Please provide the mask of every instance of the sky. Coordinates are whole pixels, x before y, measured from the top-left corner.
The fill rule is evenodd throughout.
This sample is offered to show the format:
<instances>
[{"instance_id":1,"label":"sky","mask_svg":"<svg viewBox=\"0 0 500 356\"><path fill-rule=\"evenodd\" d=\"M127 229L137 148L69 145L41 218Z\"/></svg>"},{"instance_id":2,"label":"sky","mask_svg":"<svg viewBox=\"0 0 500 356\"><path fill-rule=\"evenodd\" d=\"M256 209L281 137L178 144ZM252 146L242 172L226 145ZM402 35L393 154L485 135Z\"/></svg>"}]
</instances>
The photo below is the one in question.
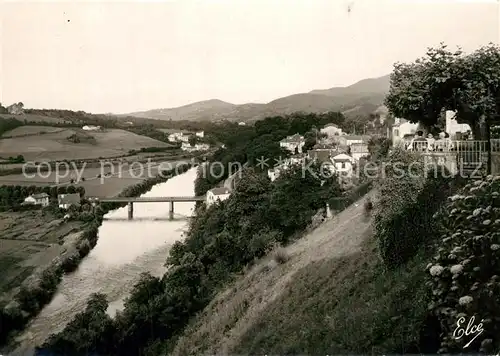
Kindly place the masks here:
<instances>
[{"instance_id":1,"label":"sky","mask_svg":"<svg viewBox=\"0 0 500 356\"><path fill-rule=\"evenodd\" d=\"M169 1L158 2L92 1L25 2L4 0L0 5L0 102L5 105L21 101L29 108L51 108L79 110L95 113L124 113L179 106L202 100L218 99L236 104L268 102L283 96L338 86L347 86L361 79L381 76L390 73L394 62L410 62L424 55L427 48L444 42L453 48L458 45L470 52L490 42L499 43L500 31L500 5L498 1L335 0Z\"/></svg>"}]
</instances>

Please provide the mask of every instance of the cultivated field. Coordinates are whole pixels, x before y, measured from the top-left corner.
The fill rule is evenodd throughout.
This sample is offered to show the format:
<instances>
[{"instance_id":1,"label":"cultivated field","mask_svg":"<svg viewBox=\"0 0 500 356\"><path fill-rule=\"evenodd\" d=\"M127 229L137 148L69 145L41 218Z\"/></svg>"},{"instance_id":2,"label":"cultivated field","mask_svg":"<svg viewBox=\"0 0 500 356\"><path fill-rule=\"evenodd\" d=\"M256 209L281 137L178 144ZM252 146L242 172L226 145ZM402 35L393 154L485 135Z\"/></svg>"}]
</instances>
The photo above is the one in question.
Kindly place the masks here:
<instances>
[{"instance_id":1,"label":"cultivated field","mask_svg":"<svg viewBox=\"0 0 500 356\"><path fill-rule=\"evenodd\" d=\"M41 135L49 133L53 133L60 132L65 130L65 128L54 127L46 126L34 126L28 125L24 126L18 127L3 134L2 138L16 137L32 135Z\"/></svg>"},{"instance_id":2,"label":"cultivated field","mask_svg":"<svg viewBox=\"0 0 500 356\"><path fill-rule=\"evenodd\" d=\"M159 170L165 170L170 168L174 168L177 163L190 161L186 160L168 161L161 161L161 164L154 162L141 164L137 163L116 165L105 164L101 167L83 167L75 169L48 172L33 173L25 175L19 174L0 176L0 185L46 186L50 186L58 184L63 185L69 185L72 178L75 180L74 186L81 186L85 188L86 196L108 197L118 195L121 191L127 187L138 183L149 177L153 177L159 174ZM84 177L84 180L76 181Z\"/></svg>"},{"instance_id":3,"label":"cultivated field","mask_svg":"<svg viewBox=\"0 0 500 356\"><path fill-rule=\"evenodd\" d=\"M47 265L63 251L64 247L60 245L66 235L76 232L80 229L80 222L64 222L57 220L50 214L39 211L29 211L27 212L3 212L0 216L0 267L2 274L0 281L0 299L9 298L26 278L31 275L36 268Z\"/></svg>"},{"instance_id":4,"label":"cultivated field","mask_svg":"<svg viewBox=\"0 0 500 356\"><path fill-rule=\"evenodd\" d=\"M23 155L26 161L46 161L83 159L105 157L114 157L123 155L129 152L129 150L147 147L169 147L166 143L119 129L111 129L100 132L90 132L74 128L60 130L60 128L50 127L40 127L41 132L45 130L47 134L32 135L0 139L0 151L2 156L12 156ZM89 137L93 138L92 142L88 142L72 143L67 138L75 134L84 137ZM34 132L36 126L29 126L28 131ZM6 133L6 135L16 134L17 129ZM22 126L18 132L24 132ZM52 129L53 132L46 131Z\"/></svg>"}]
</instances>

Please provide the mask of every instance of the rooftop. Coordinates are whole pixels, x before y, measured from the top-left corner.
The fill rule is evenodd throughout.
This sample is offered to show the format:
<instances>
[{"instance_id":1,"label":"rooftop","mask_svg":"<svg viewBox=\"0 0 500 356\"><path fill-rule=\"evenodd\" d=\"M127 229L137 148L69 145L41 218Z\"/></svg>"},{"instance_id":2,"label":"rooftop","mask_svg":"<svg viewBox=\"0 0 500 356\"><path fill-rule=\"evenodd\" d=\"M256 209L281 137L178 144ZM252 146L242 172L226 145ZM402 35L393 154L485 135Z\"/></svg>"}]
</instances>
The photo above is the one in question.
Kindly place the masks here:
<instances>
[{"instance_id":1,"label":"rooftop","mask_svg":"<svg viewBox=\"0 0 500 356\"><path fill-rule=\"evenodd\" d=\"M46 193L40 193L31 195L29 196L32 197L35 199L40 199L47 198L50 196Z\"/></svg>"},{"instance_id":2,"label":"rooftop","mask_svg":"<svg viewBox=\"0 0 500 356\"><path fill-rule=\"evenodd\" d=\"M300 142L304 140L304 137L298 134L293 134L295 135L289 136L281 140L280 142L285 143L290 142Z\"/></svg>"},{"instance_id":3,"label":"rooftop","mask_svg":"<svg viewBox=\"0 0 500 356\"><path fill-rule=\"evenodd\" d=\"M352 161L352 157L346 154L340 154L334 157L333 156L333 160L338 162L347 161L351 162Z\"/></svg>"}]
</instances>

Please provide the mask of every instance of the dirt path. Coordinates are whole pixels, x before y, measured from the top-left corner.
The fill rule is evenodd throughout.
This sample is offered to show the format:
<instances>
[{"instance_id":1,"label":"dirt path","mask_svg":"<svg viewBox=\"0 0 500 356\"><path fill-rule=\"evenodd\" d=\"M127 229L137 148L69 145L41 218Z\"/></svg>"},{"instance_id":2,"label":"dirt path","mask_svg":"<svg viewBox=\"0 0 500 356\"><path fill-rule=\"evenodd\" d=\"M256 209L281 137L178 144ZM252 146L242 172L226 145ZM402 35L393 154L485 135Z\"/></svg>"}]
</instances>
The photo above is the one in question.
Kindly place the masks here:
<instances>
[{"instance_id":1,"label":"dirt path","mask_svg":"<svg viewBox=\"0 0 500 356\"><path fill-rule=\"evenodd\" d=\"M370 220L365 218L363 202L366 197L375 195L373 189L369 194L339 214L327 220L317 228L296 242L285 249L289 259L286 263L279 265L269 256L253 268L234 285L221 294L208 306L192 328L188 329L184 337L180 339L172 355L182 355L187 351L208 354L231 354L234 346L238 344L241 336L261 317L266 307L282 294L297 272L311 263L326 258L334 258L348 255L359 252L361 243L368 237L373 235ZM195 350L193 344L200 349Z\"/></svg>"}]
</instances>

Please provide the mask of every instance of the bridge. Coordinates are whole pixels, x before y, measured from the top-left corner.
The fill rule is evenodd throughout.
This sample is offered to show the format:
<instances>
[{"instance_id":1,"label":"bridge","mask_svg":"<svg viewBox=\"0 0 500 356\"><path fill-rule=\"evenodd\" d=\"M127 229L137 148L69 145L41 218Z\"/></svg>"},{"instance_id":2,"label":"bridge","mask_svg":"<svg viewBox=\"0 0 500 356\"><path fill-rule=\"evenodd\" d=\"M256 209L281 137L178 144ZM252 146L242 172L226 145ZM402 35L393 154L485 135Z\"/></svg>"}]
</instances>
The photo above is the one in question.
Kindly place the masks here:
<instances>
[{"instance_id":1,"label":"bridge","mask_svg":"<svg viewBox=\"0 0 500 356\"><path fill-rule=\"evenodd\" d=\"M103 202L118 203L128 203L128 219L131 220L133 219L133 204L136 203L168 202L170 203L169 214L169 219L173 221L174 211L174 202L190 202L205 201L207 196L171 196L169 197L117 197L105 198L93 197L87 198L94 204Z\"/></svg>"}]
</instances>

